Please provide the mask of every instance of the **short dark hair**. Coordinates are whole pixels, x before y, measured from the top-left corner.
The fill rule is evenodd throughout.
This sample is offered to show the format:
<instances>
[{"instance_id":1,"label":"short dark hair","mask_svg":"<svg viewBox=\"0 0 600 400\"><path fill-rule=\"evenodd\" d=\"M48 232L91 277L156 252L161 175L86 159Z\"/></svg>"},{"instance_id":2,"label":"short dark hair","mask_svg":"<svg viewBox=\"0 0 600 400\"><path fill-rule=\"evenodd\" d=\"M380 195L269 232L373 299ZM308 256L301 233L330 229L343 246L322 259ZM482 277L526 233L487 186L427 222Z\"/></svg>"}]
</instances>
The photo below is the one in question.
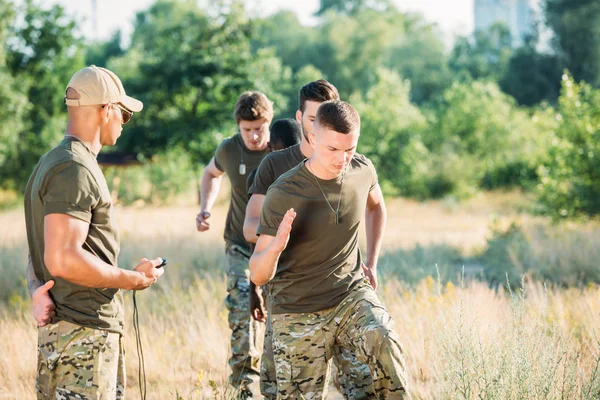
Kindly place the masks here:
<instances>
[{"instance_id":1,"label":"short dark hair","mask_svg":"<svg viewBox=\"0 0 600 400\"><path fill-rule=\"evenodd\" d=\"M306 101L312 101L321 103L330 100L339 100L340 98L339 93L336 87L324 79L320 79L309 83L305 85L300 89L299 96L299 110L304 113Z\"/></svg>"},{"instance_id":2,"label":"short dark hair","mask_svg":"<svg viewBox=\"0 0 600 400\"><path fill-rule=\"evenodd\" d=\"M288 119L282 119L275 121L270 129L270 143L281 143L286 148L300 143L302 139L302 130L300 124L294 119L286 118Z\"/></svg>"},{"instance_id":3,"label":"short dark hair","mask_svg":"<svg viewBox=\"0 0 600 400\"><path fill-rule=\"evenodd\" d=\"M319 106L314 123L339 133L346 134L351 133L360 128L360 117L355 108L345 101L337 100L331 100L323 103Z\"/></svg>"},{"instance_id":4,"label":"short dark hair","mask_svg":"<svg viewBox=\"0 0 600 400\"><path fill-rule=\"evenodd\" d=\"M241 120L254 121L264 119L270 122L273 117L273 103L263 93L256 91L246 91L240 95L235 105L234 116L235 121L239 124Z\"/></svg>"}]
</instances>

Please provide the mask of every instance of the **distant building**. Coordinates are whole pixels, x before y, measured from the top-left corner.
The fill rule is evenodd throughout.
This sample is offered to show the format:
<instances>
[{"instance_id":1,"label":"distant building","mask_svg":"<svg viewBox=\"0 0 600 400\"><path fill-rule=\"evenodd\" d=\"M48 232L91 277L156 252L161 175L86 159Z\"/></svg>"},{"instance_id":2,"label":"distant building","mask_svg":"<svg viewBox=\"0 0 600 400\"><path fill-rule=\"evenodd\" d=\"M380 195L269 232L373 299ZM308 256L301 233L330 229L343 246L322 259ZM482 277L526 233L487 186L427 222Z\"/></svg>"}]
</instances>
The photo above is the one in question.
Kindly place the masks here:
<instances>
[{"instance_id":1,"label":"distant building","mask_svg":"<svg viewBox=\"0 0 600 400\"><path fill-rule=\"evenodd\" d=\"M504 23L508 28L511 33L513 47L519 47L523 42L525 37L532 32L537 5L540 0L474 0L474 22L475 30L487 30L494 24L498 22Z\"/></svg>"}]
</instances>

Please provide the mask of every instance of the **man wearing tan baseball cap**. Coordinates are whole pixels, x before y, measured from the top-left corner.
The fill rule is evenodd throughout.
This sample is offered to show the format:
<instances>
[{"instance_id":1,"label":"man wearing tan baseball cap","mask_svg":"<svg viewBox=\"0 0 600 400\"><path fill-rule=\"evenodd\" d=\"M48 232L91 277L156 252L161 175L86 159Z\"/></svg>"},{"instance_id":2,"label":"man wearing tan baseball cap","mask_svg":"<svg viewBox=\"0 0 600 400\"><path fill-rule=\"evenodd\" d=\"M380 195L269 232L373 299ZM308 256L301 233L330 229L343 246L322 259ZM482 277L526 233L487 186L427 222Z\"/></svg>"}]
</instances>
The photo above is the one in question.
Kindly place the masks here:
<instances>
[{"instance_id":1,"label":"man wearing tan baseball cap","mask_svg":"<svg viewBox=\"0 0 600 400\"><path fill-rule=\"evenodd\" d=\"M93 398L120 399L124 397L125 383L124 354L122 340L124 325L124 304L121 290L143 290L156 282L165 269L157 268L163 261L159 258L151 260L143 258L133 271L119 268L117 262L120 246L110 192L96 158L102 147L114 145L121 133L123 124L127 123L135 112L142 111L143 103L127 95L119 78L112 71L91 65L75 73L67 85L65 98L68 114L66 134L62 141L40 159L27 184L24 201L30 259L27 271L28 286L32 296L34 316L38 325L38 357L36 389L38 399L57 398Z\"/></svg>"}]
</instances>

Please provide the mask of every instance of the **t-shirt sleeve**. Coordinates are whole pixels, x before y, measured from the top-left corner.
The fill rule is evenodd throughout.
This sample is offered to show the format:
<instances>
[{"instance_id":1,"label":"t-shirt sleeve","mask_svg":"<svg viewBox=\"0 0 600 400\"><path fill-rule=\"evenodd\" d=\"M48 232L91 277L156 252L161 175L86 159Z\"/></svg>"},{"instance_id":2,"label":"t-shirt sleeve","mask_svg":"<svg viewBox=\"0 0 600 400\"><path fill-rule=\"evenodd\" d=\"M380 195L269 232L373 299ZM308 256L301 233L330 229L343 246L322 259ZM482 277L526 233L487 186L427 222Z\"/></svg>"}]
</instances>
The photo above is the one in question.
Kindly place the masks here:
<instances>
[{"instance_id":1,"label":"t-shirt sleeve","mask_svg":"<svg viewBox=\"0 0 600 400\"><path fill-rule=\"evenodd\" d=\"M373 190L374 190L378 183L378 179L377 172L375 168L370 159L367 158L367 163L371 172L372 177L371 178L371 183L370 187L369 192Z\"/></svg>"},{"instance_id":2,"label":"t-shirt sleeve","mask_svg":"<svg viewBox=\"0 0 600 400\"><path fill-rule=\"evenodd\" d=\"M266 195L269 188L274 182L274 171L271 159L267 156L262 160L257 169L255 177L253 182L249 189L248 194L251 195L255 194Z\"/></svg>"},{"instance_id":3,"label":"t-shirt sleeve","mask_svg":"<svg viewBox=\"0 0 600 400\"><path fill-rule=\"evenodd\" d=\"M101 197L97 182L90 171L82 165L75 162L69 162L67 165L58 167L56 171L49 178L48 182L45 186L45 191L41 195L44 206L44 214L65 214L90 223L92 219L92 211L100 201Z\"/></svg>"},{"instance_id":4,"label":"t-shirt sleeve","mask_svg":"<svg viewBox=\"0 0 600 400\"><path fill-rule=\"evenodd\" d=\"M226 159L227 155L227 146L228 138L220 143L215 152L214 159L214 161L216 168L223 172L225 172Z\"/></svg>"},{"instance_id":5,"label":"t-shirt sleeve","mask_svg":"<svg viewBox=\"0 0 600 400\"><path fill-rule=\"evenodd\" d=\"M259 223L257 230L257 235L265 234L271 236L276 236L277 231L282 220L287 210L285 198L285 193L275 186L274 188L269 189L266 195L262 208L260 216Z\"/></svg>"}]
</instances>

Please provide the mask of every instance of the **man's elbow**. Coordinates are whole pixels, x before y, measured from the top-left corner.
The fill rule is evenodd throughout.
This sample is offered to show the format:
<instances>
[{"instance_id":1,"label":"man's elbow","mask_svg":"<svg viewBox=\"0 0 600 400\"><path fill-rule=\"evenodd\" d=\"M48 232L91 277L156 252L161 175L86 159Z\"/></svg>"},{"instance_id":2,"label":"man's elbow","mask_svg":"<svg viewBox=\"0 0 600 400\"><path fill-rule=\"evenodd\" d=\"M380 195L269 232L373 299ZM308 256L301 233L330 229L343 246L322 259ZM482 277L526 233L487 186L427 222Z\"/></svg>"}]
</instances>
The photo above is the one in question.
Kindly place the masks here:
<instances>
[{"instance_id":1,"label":"man's elbow","mask_svg":"<svg viewBox=\"0 0 600 400\"><path fill-rule=\"evenodd\" d=\"M252 225L250 221L245 221L244 224L243 229L243 233L245 240L251 243L256 243L257 235L256 237L255 230L251 225Z\"/></svg>"},{"instance_id":2,"label":"man's elbow","mask_svg":"<svg viewBox=\"0 0 600 400\"><path fill-rule=\"evenodd\" d=\"M266 277L258 273L252 265L250 265L250 280L257 286L262 286L268 283L269 279Z\"/></svg>"},{"instance_id":3,"label":"man's elbow","mask_svg":"<svg viewBox=\"0 0 600 400\"><path fill-rule=\"evenodd\" d=\"M387 215L385 204L382 202L375 204L367 207L366 211L366 215L371 216L376 216L386 218L386 213Z\"/></svg>"},{"instance_id":4,"label":"man's elbow","mask_svg":"<svg viewBox=\"0 0 600 400\"><path fill-rule=\"evenodd\" d=\"M44 262L46 267L48 271L53 277L58 278L65 278L66 271L65 264L65 257L64 252L53 250L46 249L44 253Z\"/></svg>"},{"instance_id":5,"label":"man's elbow","mask_svg":"<svg viewBox=\"0 0 600 400\"><path fill-rule=\"evenodd\" d=\"M251 274L250 280L257 286L262 286L266 285L269 281L269 279L265 279Z\"/></svg>"}]
</instances>

